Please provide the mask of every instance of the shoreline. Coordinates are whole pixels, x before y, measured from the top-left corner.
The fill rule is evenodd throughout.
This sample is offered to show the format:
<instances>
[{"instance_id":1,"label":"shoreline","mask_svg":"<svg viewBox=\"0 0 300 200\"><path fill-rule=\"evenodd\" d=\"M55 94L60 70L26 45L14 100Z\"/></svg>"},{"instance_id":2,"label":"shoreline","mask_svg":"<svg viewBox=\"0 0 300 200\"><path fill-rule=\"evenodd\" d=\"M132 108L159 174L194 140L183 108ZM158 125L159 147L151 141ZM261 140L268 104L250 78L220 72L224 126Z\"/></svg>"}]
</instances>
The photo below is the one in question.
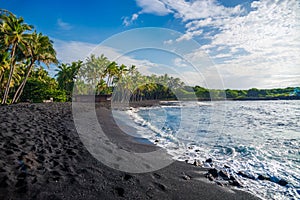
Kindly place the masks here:
<instances>
[{"instance_id":1,"label":"shoreline","mask_svg":"<svg viewBox=\"0 0 300 200\"><path fill-rule=\"evenodd\" d=\"M143 174L133 174L115 170L108 167L97 160L88 152L80 140L75 128L72 116L71 103L49 103L45 104L19 104L0 107L0 191L0 199L100 199L216 199L260 199L251 194L233 187L221 186L209 181L205 176L207 169L197 166L177 161L166 167L157 171ZM159 148L153 144L147 144L137 141L135 137L125 134L114 122L108 103L101 103L96 105L98 119L110 140L121 148L137 152L147 152ZM154 102L144 103L142 105L152 106ZM140 107L140 104L131 105L133 107Z\"/></svg>"}]
</instances>

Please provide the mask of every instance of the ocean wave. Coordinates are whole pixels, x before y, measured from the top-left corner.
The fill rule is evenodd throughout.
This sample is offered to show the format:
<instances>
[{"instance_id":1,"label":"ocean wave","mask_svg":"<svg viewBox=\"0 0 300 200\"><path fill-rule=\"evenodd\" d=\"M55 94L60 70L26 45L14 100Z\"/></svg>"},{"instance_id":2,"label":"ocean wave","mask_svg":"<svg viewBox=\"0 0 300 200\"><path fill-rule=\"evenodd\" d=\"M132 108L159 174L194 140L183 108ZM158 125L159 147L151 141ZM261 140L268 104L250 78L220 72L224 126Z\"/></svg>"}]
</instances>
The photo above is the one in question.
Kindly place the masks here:
<instances>
[{"instance_id":1,"label":"ocean wave","mask_svg":"<svg viewBox=\"0 0 300 200\"><path fill-rule=\"evenodd\" d=\"M300 157L300 151L295 148L300 146L299 121L294 116L300 114L298 109L299 105L294 102L279 102L230 102L228 106L227 116L224 130L221 134L215 134L214 137L208 137L214 130L209 127L210 123L214 123L218 120L208 120L211 116L211 106L200 106L196 103L186 103L181 107L162 107L134 109L126 111L129 116L135 121L137 127L143 128L142 136L162 147L168 150L174 159L191 162L196 159L203 162L208 158L214 159L214 167L224 170L224 166L230 166L227 172L237 177L240 171L254 178L254 180L243 177L239 177L245 186L244 189L266 199L300 199L300 177L299 179L300 169L299 165ZM183 107L188 110L189 115L187 120L182 120L181 116ZM285 186L282 186L276 183L283 178L289 183ZM270 181L259 180L258 175L263 175L269 177ZM285 115L288 119L281 117L286 111L290 112ZM281 122L285 128L281 129L282 126L278 126L277 122Z\"/></svg>"}]
</instances>

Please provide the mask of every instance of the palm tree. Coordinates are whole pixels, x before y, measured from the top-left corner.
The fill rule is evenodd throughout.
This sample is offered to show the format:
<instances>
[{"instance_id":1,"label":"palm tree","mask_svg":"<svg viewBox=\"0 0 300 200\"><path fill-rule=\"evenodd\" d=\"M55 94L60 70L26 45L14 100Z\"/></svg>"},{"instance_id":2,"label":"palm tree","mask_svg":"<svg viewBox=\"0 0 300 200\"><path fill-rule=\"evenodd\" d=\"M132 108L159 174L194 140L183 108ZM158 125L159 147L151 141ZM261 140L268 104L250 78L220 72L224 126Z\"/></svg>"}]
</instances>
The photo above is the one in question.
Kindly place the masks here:
<instances>
[{"instance_id":1,"label":"palm tree","mask_svg":"<svg viewBox=\"0 0 300 200\"><path fill-rule=\"evenodd\" d=\"M74 85L74 81L79 70L82 65L82 61L77 61L79 62L72 62L71 65L62 63L63 64L59 65L57 70L55 71L58 71L56 75L59 86L60 89L65 90L69 100L70 100Z\"/></svg>"},{"instance_id":2,"label":"palm tree","mask_svg":"<svg viewBox=\"0 0 300 200\"><path fill-rule=\"evenodd\" d=\"M28 43L27 43L30 36L31 35L25 32L28 31L32 29L32 26L28 25L24 23L24 19L22 17L18 18L15 15L11 14L6 15L2 14L0 16L0 43L1 48L6 50L10 52L10 69L8 78L4 94L2 101L2 104L6 104L7 102L8 97L10 89L11 83L17 60L16 52L18 51L22 52L26 52L28 48ZM22 54L17 54L20 55Z\"/></svg>"},{"instance_id":3,"label":"palm tree","mask_svg":"<svg viewBox=\"0 0 300 200\"><path fill-rule=\"evenodd\" d=\"M56 53L53 47L52 42L48 37L41 34L41 33L37 34L35 31L31 36L30 40L28 42L29 48L28 55L27 55L30 61L30 63L27 69L26 75L22 82L15 93L12 103L17 102L19 99L22 93L25 86L27 80L30 74L35 63L38 62L38 63L42 62L48 66L49 64L53 63L57 63L56 54Z\"/></svg>"},{"instance_id":4,"label":"palm tree","mask_svg":"<svg viewBox=\"0 0 300 200\"><path fill-rule=\"evenodd\" d=\"M0 53L0 91L3 90L1 89L5 87L2 87L2 83L4 83L4 80L3 81L1 80L5 78L4 77L6 71L8 70L10 65L9 62L9 56L10 56L8 52L4 51ZM1 91L0 93L1 95Z\"/></svg>"},{"instance_id":5,"label":"palm tree","mask_svg":"<svg viewBox=\"0 0 300 200\"><path fill-rule=\"evenodd\" d=\"M110 63L108 59L102 54L100 57L96 57L96 56L92 54L89 58L87 58L86 62L82 67L80 71L79 77L90 83L91 85L96 86L97 82L98 83L104 78L105 74L104 72L107 67Z\"/></svg>"},{"instance_id":6,"label":"palm tree","mask_svg":"<svg viewBox=\"0 0 300 200\"><path fill-rule=\"evenodd\" d=\"M117 63L115 62L111 62L106 68L104 72L104 74L108 76L107 79L107 85L108 87L112 85L110 84L114 81L112 81L114 76L117 75L118 69Z\"/></svg>"}]
</instances>

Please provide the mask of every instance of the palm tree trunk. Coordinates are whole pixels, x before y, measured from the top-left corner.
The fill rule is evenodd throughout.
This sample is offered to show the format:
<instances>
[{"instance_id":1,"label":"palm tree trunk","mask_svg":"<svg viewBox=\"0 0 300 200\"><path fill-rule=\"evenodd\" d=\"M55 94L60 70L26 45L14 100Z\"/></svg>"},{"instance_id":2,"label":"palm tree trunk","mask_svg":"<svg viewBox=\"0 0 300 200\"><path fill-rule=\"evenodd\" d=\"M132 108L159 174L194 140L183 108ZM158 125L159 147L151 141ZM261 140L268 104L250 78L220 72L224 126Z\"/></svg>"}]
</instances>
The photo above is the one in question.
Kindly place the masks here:
<instances>
[{"instance_id":1,"label":"palm tree trunk","mask_svg":"<svg viewBox=\"0 0 300 200\"><path fill-rule=\"evenodd\" d=\"M9 96L10 85L12 78L15 66L15 60L14 55L15 57L15 52L17 44L15 43L14 42L11 54L11 60L12 58L11 64L8 80L5 90L5 92L2 100L2 104L6 104L7 102L8 94Z\"/></svg>"},{"instance_id":2,"label":"palm tree trunk","mask_svg":"<svg viewBox=\"0 0 300 200\"><path fill-rule=\"evenodd\" d=\"M4 75L4 73L5 72L1 73L0 78L0 84L2 81L2 79ZM1 89L1 84L0 86L0 91Z\"/></svg>"},{"instance_id":3,"label":"palm tree trunk","mask_svg":"<svg viewBox=\"0 0 300 200\"><path fill-rule=\"evenodd\" d=\"M30 66L28 67L28 71L25 77L20 85L17 90L13 98L12 103L14 103L18 101L20 97L23 92L25 85L30 74L33 66L34 64L34 60L31 60Z\"/></svg>"}]
</instances>

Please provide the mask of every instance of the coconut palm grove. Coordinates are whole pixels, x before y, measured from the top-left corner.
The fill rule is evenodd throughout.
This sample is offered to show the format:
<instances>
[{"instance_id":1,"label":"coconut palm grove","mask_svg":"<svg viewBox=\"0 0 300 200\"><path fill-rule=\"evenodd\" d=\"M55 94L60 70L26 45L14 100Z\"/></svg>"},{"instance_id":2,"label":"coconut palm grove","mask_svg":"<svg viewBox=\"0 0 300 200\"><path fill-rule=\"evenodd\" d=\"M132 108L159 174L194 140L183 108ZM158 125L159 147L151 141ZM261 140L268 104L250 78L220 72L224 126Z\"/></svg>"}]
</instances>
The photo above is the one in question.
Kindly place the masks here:
<instances>
[{"instance_id":1,"label":"coconut palm grove","mask_svg":"<svg viewBox=\"0 0 300 200\"><path fill-rule=\"evenodd\" d=\"M160 75L143 75L138 70L138 66L126 66L123 64L108 60L104 55L92 55L84 60L79 60L68 63L62 63L57 60L53 42L45 35L36 31L33 25L27 24L23 17L15 15L9 11L1 9L0 14L0 97L1 104L11 104L21 102L42 102L51 98L57 102L64 102L72 100L73 87L76 91L76 94L94 94L99 95L112 94L117 85L121 83L122 87L122 92L129 91L129 101L136 101L156 99L175 99L179 95L187 100L197 98L198 100L223 99L245 99L284 98L299 97L299 89L291 87L282 89L278 88L274 89L260 89L254 88L247 90L234 90L228 89L224 90L212 88L208 89L201 86L188 86L178 78L169 76L168 74ZM51 65L56 65L56 74L53 78L48 74L47 67Z\"/></svg>"}]
</instances>

